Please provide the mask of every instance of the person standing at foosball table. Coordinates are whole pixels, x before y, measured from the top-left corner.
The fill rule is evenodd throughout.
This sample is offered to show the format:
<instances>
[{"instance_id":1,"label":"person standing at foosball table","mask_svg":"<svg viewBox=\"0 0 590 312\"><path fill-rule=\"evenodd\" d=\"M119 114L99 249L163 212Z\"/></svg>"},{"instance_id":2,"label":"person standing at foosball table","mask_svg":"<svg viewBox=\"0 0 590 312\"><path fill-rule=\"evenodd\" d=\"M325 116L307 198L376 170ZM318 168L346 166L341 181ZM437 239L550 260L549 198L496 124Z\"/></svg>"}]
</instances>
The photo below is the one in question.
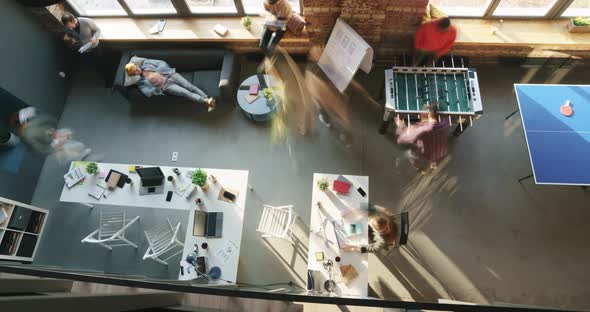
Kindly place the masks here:
<instances>
[{"instance_id":1,"label":"person standing at foosball table","mask_svg":"<svg viewBox=\"0 0 590 312\"><path fill-rule=\"evenodd\" d=\"M439 120L437 112L437 103L423 106L426 113L421 114L421 122L415 124L410 127L406 126L402 119L396 118L397 128L396 132L398 136L397 143L401 145L409 146L408 155L408 160L419 170L423 172L430 168L436 168L436 165L448 155L448 142L450 125L447 119L443 118Z\"/></svg>"},{"instance_id":2,"label":"person standing at foosball table","mask_svg":"<svg viewBox=\"0 0 590 312\"><path fill-rule=\"evenodd\" d=\"M456 28L452 26L448 17L444 17L424 23L420 26L416 32L414 45L415 49L414 66L421 66L432 59L436 60L451 50L456 39Z\"/></svg>"}]
</instances>

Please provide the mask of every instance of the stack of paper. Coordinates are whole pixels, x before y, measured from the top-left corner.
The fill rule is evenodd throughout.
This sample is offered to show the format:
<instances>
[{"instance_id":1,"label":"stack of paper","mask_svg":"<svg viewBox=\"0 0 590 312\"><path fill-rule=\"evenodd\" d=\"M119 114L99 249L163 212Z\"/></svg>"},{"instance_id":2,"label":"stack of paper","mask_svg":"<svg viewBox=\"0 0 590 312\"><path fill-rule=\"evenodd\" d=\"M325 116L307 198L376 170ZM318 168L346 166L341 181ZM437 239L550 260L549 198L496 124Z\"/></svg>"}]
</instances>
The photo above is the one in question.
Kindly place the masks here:
<instances>
[{"instance_id":1,"label":"stack of paper","mask_svg":"<svg viewBox=\"0 0 590 312\"><path fill-rule=\"evenodd\" d=\"M86 174L82 168L83 167L77 167L72 170L64 175L64 177L65 183L68 188L70 188L78 183L86 177Z\"/></svg>"}]
</instances>

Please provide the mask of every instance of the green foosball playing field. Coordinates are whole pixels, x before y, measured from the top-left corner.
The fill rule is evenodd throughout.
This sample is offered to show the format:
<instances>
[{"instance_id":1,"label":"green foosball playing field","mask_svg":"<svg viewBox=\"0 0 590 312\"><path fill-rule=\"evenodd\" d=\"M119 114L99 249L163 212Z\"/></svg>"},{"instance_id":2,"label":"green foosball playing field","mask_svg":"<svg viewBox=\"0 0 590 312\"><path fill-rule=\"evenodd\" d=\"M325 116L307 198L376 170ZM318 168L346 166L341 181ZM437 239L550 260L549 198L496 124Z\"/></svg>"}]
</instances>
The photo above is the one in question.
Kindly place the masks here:
<instances>
[{"instance_id":1,"label":"green foosball playing field","mask_svg":"<svg viewBox=\"0 0 590 312\"><path fill-rule=\"evenodd\" d=\"M384 134L394 114L400 115L409 122L425 112L424 106L428 104L437 104L439 116L446 116L450 122L458 122L461 133L467 120L469 126L472 121L481 115L483 111L476 70L466 68L427 67L395 67L385 70L385 91L386 99L383 123L379 131Z\"/></svg>"},{"instance_id":2,"label":"green foosball playing field","mask_svg":"<svg viewBox=\"0 0 590 312\"><path fill-rule=\"evenodd\" d=\"M467 92L467 82L464 74L423 74L399 73L393 72L394 77L396 92L395 110L399 112L418 112L423 110L423 105L438 103L438 111L443 114L446 112L459 113L463 112L467 114L474 113L469 104Z\"/></svg>"}]
</instances>

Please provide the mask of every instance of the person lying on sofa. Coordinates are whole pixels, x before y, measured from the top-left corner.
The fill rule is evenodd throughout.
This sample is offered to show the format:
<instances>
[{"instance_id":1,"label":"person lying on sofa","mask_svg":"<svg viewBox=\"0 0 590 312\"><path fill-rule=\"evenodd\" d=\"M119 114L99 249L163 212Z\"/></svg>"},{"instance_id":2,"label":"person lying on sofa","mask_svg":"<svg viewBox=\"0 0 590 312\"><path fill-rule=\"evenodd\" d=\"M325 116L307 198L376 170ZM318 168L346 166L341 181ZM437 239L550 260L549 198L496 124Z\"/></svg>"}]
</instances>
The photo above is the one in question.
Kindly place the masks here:
<instances>
[{"instance_id":1,"label":"person lying on sofa","mask_svg":"<svg viewBox=\"0 0 590 312\"><path fill-rule=\"evenodd\" d=\"M208 108L208 112L214 111L216 104L216 100L212 97L207 96L203 91L189 82L182 76L176 72L175 68L170 67L165 61L159 60L134 57L130 63L126 64L125 71L129 78L138 80L136 83L141 92L147 97L166 94L168 95L185 97L198 103L205 104Z\"/></svg>"}]
</instances>

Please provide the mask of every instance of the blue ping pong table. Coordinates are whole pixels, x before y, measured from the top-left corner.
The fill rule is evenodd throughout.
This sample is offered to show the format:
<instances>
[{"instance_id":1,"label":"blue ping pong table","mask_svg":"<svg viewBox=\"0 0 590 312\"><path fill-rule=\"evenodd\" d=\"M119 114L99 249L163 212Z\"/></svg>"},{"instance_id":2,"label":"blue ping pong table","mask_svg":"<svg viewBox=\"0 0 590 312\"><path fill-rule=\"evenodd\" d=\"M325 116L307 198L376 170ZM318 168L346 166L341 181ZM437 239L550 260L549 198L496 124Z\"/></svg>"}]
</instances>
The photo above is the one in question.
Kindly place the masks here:
<instances>
[{"instance_id":1,"label":"blue ping pong table","mask_svg":"<svg viewBox=\"0 0 590 312\"><path fill-rule=\"evenodd\" d=\"M567 185L590 185L590 85L551 85L515 84L515 89L531 163L532 173L536 184ZM561 114L560 108L569 99L574 112L569 118Z\"/></svg>"}]
</instances>

